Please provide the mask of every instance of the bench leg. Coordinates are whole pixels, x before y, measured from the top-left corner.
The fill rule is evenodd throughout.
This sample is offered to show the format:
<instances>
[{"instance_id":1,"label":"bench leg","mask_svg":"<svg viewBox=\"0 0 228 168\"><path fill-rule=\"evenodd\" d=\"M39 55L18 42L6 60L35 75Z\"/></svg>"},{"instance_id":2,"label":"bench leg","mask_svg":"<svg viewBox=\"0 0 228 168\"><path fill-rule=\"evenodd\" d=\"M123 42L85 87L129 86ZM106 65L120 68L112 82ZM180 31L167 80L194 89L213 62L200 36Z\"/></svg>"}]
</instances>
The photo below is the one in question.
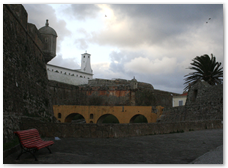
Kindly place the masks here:
<instances>
[{"instance_id":1,"label":"bench leg","mask_svg":"<svg viewBox=\"0 0 228 168\"><path fill-rule=\"evenodd\" d=\"M21 152L18 156L16 160L19 160L20 156L24 153L26 152L23 152L23 149L21 149Z\"/></svg>"},{"instance_id":2,"label":"bench leg","mask_svg":"<svg viewBox=\"0 0 228 168\"><path fill-rule=\"evenodd\" d=\"M49 153L52 153L49 147L50 146L46 147L49 151Z\"/></svg>"},{"instance_id":3,"label":"bench leg","mask_svg":"<svg viewBox=\"0 0 228 168\"><path fill-rule=\"evenodd\" d=\"M34 150L31 152L30 150L29 153L33 155L35 159L35 161L39 161L38 160L35 155L35 152L38 150Z\"/></svg>"},{"instance_id":4,"label":"bench leg","mask_svg":"<svg viewBox=\"0 0 228 168\"><path fill-rule=\"evenodd\" d=\"M38 160L35 155L35 152L38 150L34 149L36 150L30 150L32 151L28 150L21 149L21 152L18 156L16 160L19 160L20 156L25 153L28 152L35 158L35 161L39 161Z\"/></svg>"}]
</instances>

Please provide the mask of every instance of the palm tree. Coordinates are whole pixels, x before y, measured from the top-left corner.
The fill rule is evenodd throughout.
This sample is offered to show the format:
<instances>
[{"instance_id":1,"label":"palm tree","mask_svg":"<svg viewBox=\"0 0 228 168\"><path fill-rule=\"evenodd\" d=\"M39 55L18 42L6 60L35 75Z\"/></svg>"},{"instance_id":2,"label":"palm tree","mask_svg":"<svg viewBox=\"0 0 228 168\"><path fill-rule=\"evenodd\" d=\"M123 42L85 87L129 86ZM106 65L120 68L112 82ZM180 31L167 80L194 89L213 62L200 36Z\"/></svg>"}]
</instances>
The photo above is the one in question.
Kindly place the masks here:
<instances>
[{"instance_id":1,"label":"palm tree","mask_svg":"<svg viewBox=\"0 0 228 168\"><path fill-rule=\"evenodd\" d=\"M183 79L187 82L184 83L185 87L184 89L185 91L189 89L189 85L193 85L194 84L199 80L203 80L207 82L211 85L214 85L221 84L223 80L223 69L221 66L220 68L221 64L222 63L216 62L216 58L211 53L211 58L206 54L205 54L201 56L197 56L191 61L194 61L190 64L193 66L187 69L195 70L195 72L189 73L190 74L183 76L187 78Z\"/></svg>"}]
</instances>

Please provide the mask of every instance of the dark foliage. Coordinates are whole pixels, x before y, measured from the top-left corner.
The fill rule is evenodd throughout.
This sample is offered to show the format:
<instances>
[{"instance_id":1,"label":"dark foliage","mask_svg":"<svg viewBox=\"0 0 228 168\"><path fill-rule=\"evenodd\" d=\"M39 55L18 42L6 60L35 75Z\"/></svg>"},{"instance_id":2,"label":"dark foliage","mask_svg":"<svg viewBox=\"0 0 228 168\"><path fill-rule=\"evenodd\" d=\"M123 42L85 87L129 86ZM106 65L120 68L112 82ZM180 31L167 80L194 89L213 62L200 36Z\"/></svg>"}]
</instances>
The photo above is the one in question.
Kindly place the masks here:
<instances>
[{"instance_id":1,"label":"dark foliage","mask_svg":"<svg viewBox=\"0 0 228 168\"><path fill-rule=\"evenodd\" d=\"M184 91L188 90L189 88L189 86L193 85L199 80L203 80L207 82L211 85L213 85L222 84L223 80L223 68L221 67L221 63L217 62L216 63L216 58L211 53L211 58L206 54L201 56L197 56L191 61L194 61L190 64L193 66L188 69L190 69L196 71L184 76L185 77L185 81L184 85L185 85Z\"/></svg>"}]
</instances>

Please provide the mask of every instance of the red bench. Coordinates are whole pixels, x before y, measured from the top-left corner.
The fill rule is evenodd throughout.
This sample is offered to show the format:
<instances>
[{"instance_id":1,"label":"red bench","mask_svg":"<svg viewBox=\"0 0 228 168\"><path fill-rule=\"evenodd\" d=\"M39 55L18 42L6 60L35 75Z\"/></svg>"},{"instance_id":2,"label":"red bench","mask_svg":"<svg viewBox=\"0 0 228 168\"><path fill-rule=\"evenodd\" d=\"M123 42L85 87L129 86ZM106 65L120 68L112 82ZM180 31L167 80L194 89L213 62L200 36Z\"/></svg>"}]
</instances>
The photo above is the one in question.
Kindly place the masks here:
<instances>
[{"instance_id":1,"label":"red bench","mask_svg":"<svg viewBox=\"0 0 228 168\"><path fill-rule=\"evenodd\" d=\"M51 150L48 147L55 143L52 141L43 141L40 137L39 133L37 129L30 129L28 130L17 131L13 133L19 138L19 140L21 148L21 152L18 156L17 160L19 159L22 154L28 152L33 155L36 161L38 161L35 155L35 152L39 151L38 150L46 147L49 151L51 154Z\"/></svg>"}]
</instances>

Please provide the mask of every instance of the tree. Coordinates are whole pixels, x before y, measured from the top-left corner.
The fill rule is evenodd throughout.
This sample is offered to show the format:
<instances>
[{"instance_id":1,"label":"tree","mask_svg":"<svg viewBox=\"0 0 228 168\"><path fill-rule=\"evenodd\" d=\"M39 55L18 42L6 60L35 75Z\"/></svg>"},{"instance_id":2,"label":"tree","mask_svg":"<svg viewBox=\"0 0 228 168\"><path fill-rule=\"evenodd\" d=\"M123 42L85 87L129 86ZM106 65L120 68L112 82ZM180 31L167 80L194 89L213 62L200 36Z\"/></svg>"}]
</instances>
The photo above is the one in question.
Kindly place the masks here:
<instances>
[{"instance_id":1,"label":"tree","mask_svg":"<svg viewBox=\"0 0 228 168\"><path fill-rule=\"evenodd\" d=\"M205 54L201 56L197 56L191 61L194 61L190 64L193 66L187 69L195 70L195 72L189 73L190 74L183 76L187 78L183 79L187 82L184 83L185 87L184 89L185 91L189 89L189 85L193 85L194 84L199 80L203 80L207 82L211 85L214 85L221 84L223 80L223 69L221 66L220 68L221 64L222 63L216 62L216 58L211 53L211 58L206 54Z\"/></svg>"}]
</instances>

